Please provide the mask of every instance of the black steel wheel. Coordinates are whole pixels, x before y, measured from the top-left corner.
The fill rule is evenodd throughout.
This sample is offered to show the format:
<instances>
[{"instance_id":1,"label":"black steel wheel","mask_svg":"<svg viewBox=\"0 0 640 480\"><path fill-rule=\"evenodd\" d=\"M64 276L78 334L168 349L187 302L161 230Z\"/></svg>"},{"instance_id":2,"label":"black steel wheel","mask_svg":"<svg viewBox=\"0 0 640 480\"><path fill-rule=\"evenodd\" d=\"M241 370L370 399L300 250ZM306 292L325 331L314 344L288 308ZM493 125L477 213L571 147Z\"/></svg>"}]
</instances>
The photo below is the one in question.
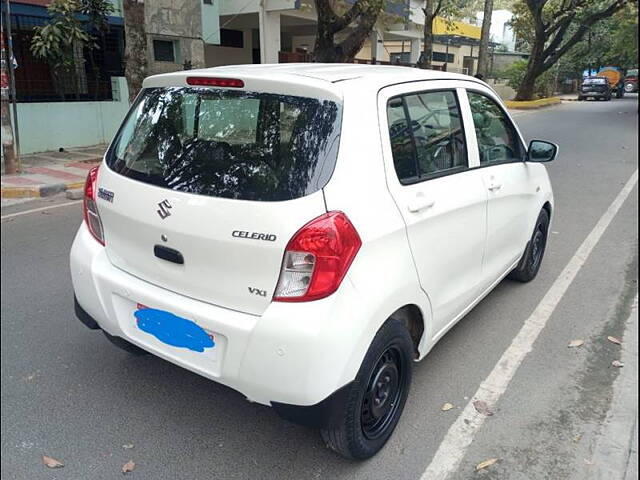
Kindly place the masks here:
<instances>
[{"instance_id":1,"label":"black steel wheel","mask_svg":"<svg viewBox=\"0 0 640 480\"><path fill-rule=\"evenodd\" d=\"M321 430L321 434L327 446L346 458L362 460L375 455L385 444L393 432L401 416L409 391L414 348L412 339L405 325L397 319L389 318L376 334L367 352L356 377L349 387L348 399L343 411L337 413L330 426Z\"/></svg>"},{"instance_id":2,"label":"black steel wheel","mask_svg":"<svg viewBox=\"0 0 640 480\"><path fill-rule=\"evenodd\" d=\"M510 273L509 278L522 282L528 282L534 279L539 271L546 248L549 224L550 221L548 212L544 208L540 213L535 226L533 234L517 267Z\"/></svg>"},{"instance_id":3,"label":"black steel wheel","mask_svg":"<svg viewBox=\"0 0 640 480\"><path fill-rule=\"evenodd\" d=\"M393 419L397 410L404 392L405 384L403 377L407 366L403 364L403 357L397 346L391 346L380 357L370 376L366 391L361 402L361 425L364 436L369 439L376 439L383 435Z\"/></svg>"}]
</instances>

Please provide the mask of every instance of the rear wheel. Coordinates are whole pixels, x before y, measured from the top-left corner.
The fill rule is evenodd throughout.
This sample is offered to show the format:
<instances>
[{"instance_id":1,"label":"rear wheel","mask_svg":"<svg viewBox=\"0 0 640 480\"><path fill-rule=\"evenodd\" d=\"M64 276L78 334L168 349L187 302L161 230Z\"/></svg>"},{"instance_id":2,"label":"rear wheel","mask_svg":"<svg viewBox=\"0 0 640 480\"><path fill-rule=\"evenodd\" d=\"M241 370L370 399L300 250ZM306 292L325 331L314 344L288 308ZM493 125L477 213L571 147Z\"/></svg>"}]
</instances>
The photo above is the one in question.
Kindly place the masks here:
<instances>
[{"instance_id":1,"label":"rear wheel","mask_svg":"<svg viewBox=\"0 0 640 480\"><path fill-rule=\"evenodd\" d=\"M517 267L509 274L509 278L521 282L529 282L535 278L540 268L546 247L549 224L549 215L544 208L539 214L534 231L521 260Z\"/></svg>"},{"instance_id":2,"label":"rear wheel","mask_svg":"<svg viewBox=\"0 0 640 480\"><path fill-rule=\"evenodd\" d=\"M320 430L322 437L329 447L346 458L364 460L376 454L384 445L390 437L398 422L404 408L410 385L413 354L413 343L408 331L400 321L390 318L379 330L367 352L355 380L351 385L345 410L340 417L335 419L332 428Z\"/></svg>"}]
</instances>

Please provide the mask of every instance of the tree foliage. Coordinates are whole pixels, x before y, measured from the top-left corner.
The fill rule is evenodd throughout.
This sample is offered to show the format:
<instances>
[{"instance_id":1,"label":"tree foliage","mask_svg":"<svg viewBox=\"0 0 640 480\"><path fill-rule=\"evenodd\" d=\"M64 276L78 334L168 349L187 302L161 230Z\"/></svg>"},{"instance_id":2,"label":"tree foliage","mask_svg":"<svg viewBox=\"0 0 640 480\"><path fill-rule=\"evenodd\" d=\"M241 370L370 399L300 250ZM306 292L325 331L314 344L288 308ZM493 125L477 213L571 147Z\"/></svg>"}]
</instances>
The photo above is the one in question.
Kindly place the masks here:
<instances>
[{"instance_id":1,"label":"tree foliage","mask_svg":"<svg viewBox=\"0 0 640 480\"><path fill-rule=\"evenodd\" d=\"M507 80L507 85L516 90L518 90L526 74L528 62L527 60L518 60L507 67L497 75L499 77ZM552 95L555 84L555 70L548 70L537 78L534 88L535 95L539 97L546 97Z\"/></svg>"},{"instance_id":2,"label":"tree foliage","mask_svg":"<svg viewBox=\"0 0 640 480\"><path fill-rule=\"evenodd\" d=\"M516 100L528 100L533 97L536 78L551 68L562 57L584 38L585 34L595 25L611 16L629 4L635 4L637 9L637 0L523 0L514 6L516 17L512 23L517 34L530 45L531 53L528 65L527 71L516 96Z\"/></svg>"},{"instance_id":3,"label":"tree foliage","mask_svg":"<svg viewBox=\"0 0 640 480\"><path fill-rule=\"evenodd\" d=\"M49 21L44 25L34 27L34 34L30 48L35 57L44 59L51 67L54 77L58 77L61 72L69 72L84 62L83 56L81 54L85 47L92 51L99 48L94 32L105 32L108 27L107 17L113 10L112 4L106 0L53 0L47 8L49 15Z\"/></svg>"}]
</instances>

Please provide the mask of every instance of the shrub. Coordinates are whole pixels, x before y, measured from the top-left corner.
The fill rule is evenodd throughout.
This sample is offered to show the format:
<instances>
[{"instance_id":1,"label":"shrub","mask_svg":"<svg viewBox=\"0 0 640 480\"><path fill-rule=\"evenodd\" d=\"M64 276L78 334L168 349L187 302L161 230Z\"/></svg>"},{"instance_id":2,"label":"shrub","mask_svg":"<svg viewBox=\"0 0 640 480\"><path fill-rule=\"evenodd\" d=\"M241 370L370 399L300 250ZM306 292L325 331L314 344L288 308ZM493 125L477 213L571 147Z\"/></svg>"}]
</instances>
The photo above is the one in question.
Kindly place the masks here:
<instances>
[{"instance_id":1,"label":"shrub","mask_svg":"<svg viewBox=\"0 0 640 480\"><path fill-rule=\"evenodd\" d=\"M506 79L509 86L517 91L524 78L527 69L528 61L526 60L518 60L509 66L499 74L499 77ZM555 74L554 70L548 70L537 79L534 91L535 95L540 98L548 97L553 95L555 87Z\"/></svg>"}]
</instances>

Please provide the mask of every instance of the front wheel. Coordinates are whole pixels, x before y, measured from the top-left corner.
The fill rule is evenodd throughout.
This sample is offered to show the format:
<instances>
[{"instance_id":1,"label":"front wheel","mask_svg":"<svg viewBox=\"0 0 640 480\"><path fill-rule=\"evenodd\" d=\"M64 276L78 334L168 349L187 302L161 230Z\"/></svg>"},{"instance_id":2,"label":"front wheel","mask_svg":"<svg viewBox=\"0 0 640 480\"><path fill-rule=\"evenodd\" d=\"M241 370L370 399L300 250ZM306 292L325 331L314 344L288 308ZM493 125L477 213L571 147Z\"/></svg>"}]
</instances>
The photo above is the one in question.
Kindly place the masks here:
<instances>
[{"instance_id":1,"label":"front wheel","mask_svg":"<svg viewBox=\"0 0 640 480\"><path fill-rule=\"evenodd\" d=\"M413 355L413 343L409 333L402 322L390 318L379 330L368 350L356 377L350 387L344 412L333 423L332 427L321 430L321 435L328 447L347 458L361 460L372 457L382 448L390 437L398 422L404 408L410 386Z\"/></svg>"},{"instance_id":2,"label":"front wheel","mask_svg":"<svg viewBox=\"0 0 640 480\"><path fill-rule=\"evenodd\" d=\"M517 267L509 274L509 278L521 282L529 282L535 278L540 268L545 251L547 242L549 223L549 215L545 209L540 212L532 237L528 243L522 258Z\"/></svg>"}]
</instances>

